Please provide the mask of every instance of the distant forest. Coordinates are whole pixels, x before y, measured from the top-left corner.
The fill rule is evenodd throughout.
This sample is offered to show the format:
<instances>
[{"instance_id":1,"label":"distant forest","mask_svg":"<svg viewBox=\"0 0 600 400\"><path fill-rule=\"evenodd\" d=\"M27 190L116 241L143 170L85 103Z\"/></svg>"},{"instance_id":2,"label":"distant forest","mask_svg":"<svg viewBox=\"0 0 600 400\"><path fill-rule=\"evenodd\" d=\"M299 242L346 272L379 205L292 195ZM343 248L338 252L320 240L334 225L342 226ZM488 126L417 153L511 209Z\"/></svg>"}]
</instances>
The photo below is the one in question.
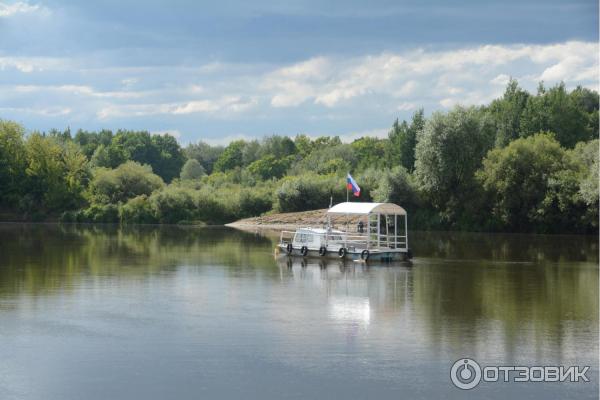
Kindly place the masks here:
<instances>
[{"instance_id":1,"label":"distant forest","mask_svg":"<svg viewBox=\"0 0 600 400\"><path fill-rule=\"evenodd\" d=\"M420 230L453 230L564 233L598 233L599 97L597 92L580 87L568 92L563 83L547 89L540 83L536 94L527 93L512 79L503 96L487 105L472 107L457 106L448 112L435 112L427 118L422 109L415 112L410 121L394 121L387 138L363 137L345 144L336 136L313 138L300 134L294 137L272 136L250 141L234 141L225 146L212 146L202 141L183 147L170 135L152 135L148 132L124 130L30 132L15 122L0 119L0 220L11 220L110 223L224 223L269 212L286 212L326 208L333 196L334 203L346 200L345 175L350 171L362 189L359 201L394 202L408 209L410 228Z\"/></svg>"}]
</instances>

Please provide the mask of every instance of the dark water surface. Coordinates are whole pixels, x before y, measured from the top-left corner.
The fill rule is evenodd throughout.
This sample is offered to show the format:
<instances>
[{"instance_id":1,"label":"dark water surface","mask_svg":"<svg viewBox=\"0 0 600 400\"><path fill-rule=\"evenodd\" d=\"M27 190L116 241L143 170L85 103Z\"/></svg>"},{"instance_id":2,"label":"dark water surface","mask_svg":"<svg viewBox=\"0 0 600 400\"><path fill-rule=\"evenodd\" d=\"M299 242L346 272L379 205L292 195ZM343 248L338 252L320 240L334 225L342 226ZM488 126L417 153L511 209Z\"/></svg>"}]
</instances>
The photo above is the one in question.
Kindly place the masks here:
<instances>
[{"instance_id":1,"label":"dark water surface","mask_svg":"<svg viewBox=\"0 0 600 400\"><path fill-rule=\"evenodd\" d=\"M537 398L541 399L598 398L598 250L597 237L415 233L409 236L415 255L414 263L389 266L333 262L277 260L272 256L276 237L219 228L130 228L0 224L0 399L268 399ZM483 365L590 365L589 383L482 383L471 391L462 391L451 385L450 369L455 360L469 356Z\"/></svg>"}]
</instances>

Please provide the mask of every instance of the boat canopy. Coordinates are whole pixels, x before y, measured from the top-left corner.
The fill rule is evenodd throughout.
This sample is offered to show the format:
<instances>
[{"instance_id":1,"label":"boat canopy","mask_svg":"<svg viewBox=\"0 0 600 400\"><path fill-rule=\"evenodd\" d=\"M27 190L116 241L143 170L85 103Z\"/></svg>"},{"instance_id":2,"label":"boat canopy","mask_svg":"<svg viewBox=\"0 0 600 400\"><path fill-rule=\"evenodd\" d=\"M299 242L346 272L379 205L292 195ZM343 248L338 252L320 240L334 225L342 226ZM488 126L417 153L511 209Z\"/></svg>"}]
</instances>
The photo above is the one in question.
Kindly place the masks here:
<instances>
[{"instance_id":1,"label":"boat canopy","mask_svg":"<svg viewBox=\"0 0 600 400\"><path fill-rule=\"evenodd\" d=\"M400 215L406 215L406 211L401 207L392 203L377 203L355 202L343 202L332 207L326 212L329 214L356 214L360 215L379 214L385 214L389 215L393 214Z\"/></svg>"}]
</instances>

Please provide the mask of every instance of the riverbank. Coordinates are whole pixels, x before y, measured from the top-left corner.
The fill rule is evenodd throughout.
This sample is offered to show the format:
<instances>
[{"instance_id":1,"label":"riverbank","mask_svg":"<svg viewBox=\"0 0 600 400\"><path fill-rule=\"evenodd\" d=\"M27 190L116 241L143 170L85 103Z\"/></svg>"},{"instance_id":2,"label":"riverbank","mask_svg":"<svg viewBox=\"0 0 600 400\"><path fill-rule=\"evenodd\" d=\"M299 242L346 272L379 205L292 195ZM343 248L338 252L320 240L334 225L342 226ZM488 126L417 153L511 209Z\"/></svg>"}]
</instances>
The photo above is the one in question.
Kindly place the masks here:
<instances>
[{"instance_id":1,"label":"riverbank","mask_svg":"<svg viewBox=\"0 0 600 400\"><path fill-rule=\"evenodd\" d=\"M279 213L266 214L262 216L242 219L225 225L227 226L244 229L256 228L267 229L285 230L287 229L292 230L301 227L309 226L314 227L324 226L327 222L327 209L319 209L301 212ZM354 226L358 221L359 216L332 216L331 221L334 226L348 223Z\"/></svg>"}]
</instances>

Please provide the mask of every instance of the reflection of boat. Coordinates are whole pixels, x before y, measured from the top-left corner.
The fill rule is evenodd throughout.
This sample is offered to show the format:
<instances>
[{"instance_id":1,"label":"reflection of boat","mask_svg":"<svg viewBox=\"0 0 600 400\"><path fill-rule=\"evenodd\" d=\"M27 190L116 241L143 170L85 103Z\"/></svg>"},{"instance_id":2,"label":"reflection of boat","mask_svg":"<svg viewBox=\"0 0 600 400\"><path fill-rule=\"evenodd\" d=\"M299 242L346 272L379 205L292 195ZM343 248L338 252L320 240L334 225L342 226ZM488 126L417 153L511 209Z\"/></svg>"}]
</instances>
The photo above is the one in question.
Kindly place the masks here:
<instances>
[{"instance_id":1,"label":"reflection of boat","mask_svg":"<svg viewBox=\"0 0 600 400\"><path fill-rule=\"evenodd\" d=\"M368 264L362 262L358 262L336 258L326 257L299 257L277 256L276 260L279 268L297 272L310 270L315 271L317 270L326 271L329 279L339 273L343 275L349 272L354 272L362 271L367 272L372 267L382 266L391 267L400 266L406 268L410 268L413 263L401 261L379 262L370 260Z\"/></svg>"},{"instance_id":2,"label":"reflection of boat","mask_svg":"<svg viewBox=\"0 0 600 400\"><path fill-rule=\"evenodd\" d=\"M412 259L412 254L408 247L407 224L407 215L405 210L400 206L390 203L360 203L344 202L331 207L327 212L327 225L323 228L317 228L307 227L298 229L294 232L286 231L281 232L278 248L286 255L291 256L333 258L369 261L375 260L382 261L395 261ZM351 231L347 222L345 230L334 229L331 223L331 217L341 215L358 217L355 231Z\"/></svg>"}]
</instances>

